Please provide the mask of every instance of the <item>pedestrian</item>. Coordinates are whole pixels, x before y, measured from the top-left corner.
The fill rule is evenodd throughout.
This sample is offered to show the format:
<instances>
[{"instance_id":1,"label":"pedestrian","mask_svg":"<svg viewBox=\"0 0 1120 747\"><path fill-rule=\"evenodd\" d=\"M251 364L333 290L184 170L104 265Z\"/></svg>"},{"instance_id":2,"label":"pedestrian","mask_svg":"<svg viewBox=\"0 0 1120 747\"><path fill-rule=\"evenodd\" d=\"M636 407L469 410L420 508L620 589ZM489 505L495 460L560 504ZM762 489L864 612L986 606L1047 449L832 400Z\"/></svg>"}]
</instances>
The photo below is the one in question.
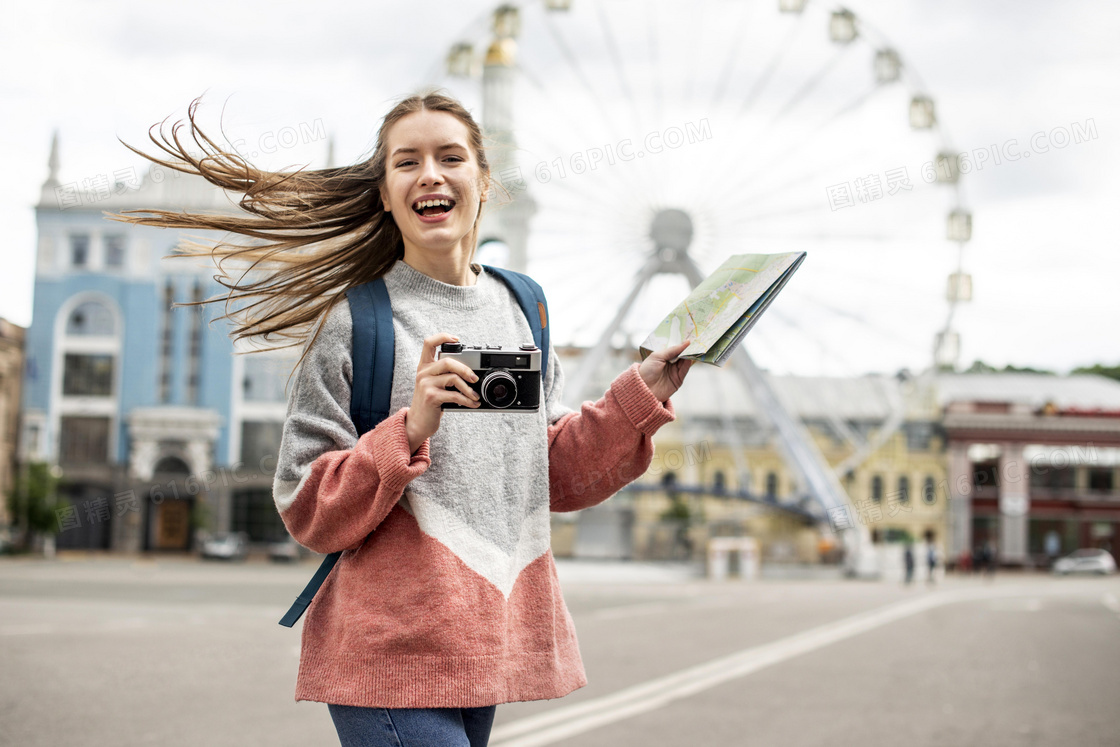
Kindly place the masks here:
<instances>
[{"instance_id":1,"label":"pedestrian","mask_svg":"<svg viewBox=\"0 0 1120 747\"><path fill-rule=\"evenodd\" d=\"M907 542L904 549L905 582L907 585L912 584L915 567L915 560L911 542Z\"/></svg>"},{"instance_id":2,"label":"pedestrian","mask_svg":"<svg viewBox=\"0 0 1120 747\"><path fill-rule=\"evenodd\" d=\"M1061 545L1061 540L1057 531L1050 529L1045 536L1044 548L1047 558L1048 568L1052 567L1057 558L1060 553Z\"/></svg>"},{"instance_id":3,"label":"pedestrian","mask_svg":"<svg viewBox=\"0 0 1120 747\"><path fill-rule=\"evenodd\" d=\"M994 578L997 569L998 561L998 547L994 541L990 538L985 542L984 553L986 564L987 574L990 578Z\"/></svg>"},{"instance_id":4,"label":"pedestrian","mask_svg":"<svg viewBox=\"0 0 1120 747\"><path fill-rule=\"evenodd\" d=\"M937 581L935 575L938 563L938 552L936 547L932 541L928 541L927 549L928 583L933 584Z\"/></svg>"},{"instance_id":5,"label":"pedestrian","mask_svg":"<svg viewBox=\"0 0 1120 747\"><path fill-rule=\"evenodd\" d=\"M198 99L190 107L190 133L205 157L190 153L178 141L163 137L176 168L244 196L240 205L252 215L236 217L149 211L114 218L155 226L228 231L253 238L248 245L182 246L183 254L260 263L251 282L225 281L230 297L263 299L240 312L237 338L280 336L303 346L288 402L274 481L274 502L292 538L315 552L343 554L306 611L294 699L326 703L342 745L486 745L498 703L559 698L587 683L572 622L561 594L550 546L550 511L574 511L600 503L646 471L653 456L652 434L676 417L669 398L681 385L693 361L677 358L688 342L658 351L618 374L602 397L576 411L561 406L564 372L550 348L537 412L442 411L443 402L478 410L477 375L464 362L436 354L448 342L517 347L533 337L522 306L499 277L474 261L483 206L489 198L490 171L479 126L459 102L434 90L401 99L383 119L372 156L352 166L291 173L259 171L238 155L222 152L194 122ZM345 290L382 278L391 300L394 350L390 415L359 437L351 415L354 323Z\"/></svg>"}]
</instances>

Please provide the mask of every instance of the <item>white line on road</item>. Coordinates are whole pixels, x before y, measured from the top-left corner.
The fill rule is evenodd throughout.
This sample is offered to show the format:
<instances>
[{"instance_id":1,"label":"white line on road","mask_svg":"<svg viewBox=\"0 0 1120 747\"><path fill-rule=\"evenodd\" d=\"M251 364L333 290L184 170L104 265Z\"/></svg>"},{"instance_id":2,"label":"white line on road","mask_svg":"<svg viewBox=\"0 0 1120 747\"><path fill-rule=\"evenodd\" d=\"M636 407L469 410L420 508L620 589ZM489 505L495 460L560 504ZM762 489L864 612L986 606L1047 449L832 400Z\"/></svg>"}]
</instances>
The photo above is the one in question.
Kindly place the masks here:
<instances>
[{"instance_id":1,"label":"white line on road","mask_svg":"<svg viewBox=\"0 0 1120 747\"><path fill-rule=\"evenodd\" d=\"M982 589L932 592L920 598L890 605L833 622L769 643L760 645L598 698L555 709L496 727L491 734L492 747L541 747L628 718L660 708L672 701L687 697L805 653L813 651L906 617L954 602L1023 593L1009 588L1002 590Z\"/></svg>"}]
</instances>

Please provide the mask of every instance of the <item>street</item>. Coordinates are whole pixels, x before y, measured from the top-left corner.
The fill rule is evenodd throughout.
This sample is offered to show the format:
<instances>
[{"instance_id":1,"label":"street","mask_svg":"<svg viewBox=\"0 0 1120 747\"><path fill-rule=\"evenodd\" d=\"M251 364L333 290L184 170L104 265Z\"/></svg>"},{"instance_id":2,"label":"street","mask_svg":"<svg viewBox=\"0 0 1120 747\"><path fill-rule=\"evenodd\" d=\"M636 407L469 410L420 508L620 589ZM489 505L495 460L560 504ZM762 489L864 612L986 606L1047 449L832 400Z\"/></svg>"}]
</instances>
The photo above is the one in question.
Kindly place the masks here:
<instances>
[{"instance_id":1,"label":"street","mask_svg":"<svg viewBox=\"0 0 1120 747\"><path fill-rule=\"evenodd\" d=\"M1001 573L994 578L949 576L935 586L809 578L711 582L691 577L682 567L558 562L590 684L561 700L500 705L491 745L504 747L553 744L589 747L627 745L1115 745L1120 722L1115 703L1120 686L1120 578L1067 578ZM325 705L293 701L301 625L287 629L276 623L315 569L317 560L289 567L257 561L232 565L169 557L77 556L53 560L4 558L0 571L0 745L327 745L338 743Z\"/></svg>"}]
</instances>

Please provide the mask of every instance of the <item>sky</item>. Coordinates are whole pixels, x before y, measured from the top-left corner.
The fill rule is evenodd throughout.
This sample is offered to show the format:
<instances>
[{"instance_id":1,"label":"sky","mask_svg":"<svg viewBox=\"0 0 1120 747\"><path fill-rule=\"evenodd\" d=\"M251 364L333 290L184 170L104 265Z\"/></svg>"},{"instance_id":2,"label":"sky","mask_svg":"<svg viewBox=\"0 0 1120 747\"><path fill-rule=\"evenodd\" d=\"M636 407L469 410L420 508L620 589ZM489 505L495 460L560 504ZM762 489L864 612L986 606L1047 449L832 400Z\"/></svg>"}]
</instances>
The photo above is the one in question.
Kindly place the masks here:
<instances>
[{"instance_id":1,"label":"sky","mask_svg":"<svg viewBox=\"0 0 1120 747\"><path fill-rule=\"evenodd\" d=\"M827 41L827 5L811 2L802 20L778 14L776 1L709 0L694 4L575 0L569 17L546 16L538 3L524 3L518 57L523 73L515 91L519 165L536 202L529 270L548 292L556 342L592 343L620 303L649 251L648 226L653 210L683 208L694 221L693 257L708 272L733 253L807 251L806 263L746 340L758 363L778 372L843 375L928 366L932 336L946 322L946 278L959 264L973 277L974 299L954 312L964 366L974 361L1066 371L1092 363L1120 364L1119 336L1110 326L1120 315L1120 255L1112 225L1119 197L1120 5L1099 1L854 0L846 4L860 19L861 41L844 47ZM48 1L11 6L0 32L0 139L6 145L0 209L6 232L0 288L0 315L20 325L30 324L36 238L34 207L46 172L52 132L58 131L63 184L146 165L117 139L143 147L151 124L183 118L190 100L203 95L201 117L269 168L324 167L329 134L338 165L368 156L381 118L396 99L429 82L445 85L478 114L478 81L451 80L439 73L446 50L459 39L485 46L491 2L431 0L420 7L413 3L192 2L187 11L163 4L104 0ZM690 128L707 136L644 158L559 177L557 171L627 139L639 150L649 135ZM682 278L661 277L641 294L624 328L626 343L635 347L688 290ZM923 181L923 164L946 145L975 164L954 188ZM903 59L903 80L891 86L871 86L870 56L888 42ZM916 133L906 125L907 104L916 91L934 98L940 130ZM961 254L945 237L946 213L957 206L972 214L972 237ZM904 167L912 189L884 192L890 174ZM845 183L852 200L834 199Z\"/></svg>"}]
</instances>

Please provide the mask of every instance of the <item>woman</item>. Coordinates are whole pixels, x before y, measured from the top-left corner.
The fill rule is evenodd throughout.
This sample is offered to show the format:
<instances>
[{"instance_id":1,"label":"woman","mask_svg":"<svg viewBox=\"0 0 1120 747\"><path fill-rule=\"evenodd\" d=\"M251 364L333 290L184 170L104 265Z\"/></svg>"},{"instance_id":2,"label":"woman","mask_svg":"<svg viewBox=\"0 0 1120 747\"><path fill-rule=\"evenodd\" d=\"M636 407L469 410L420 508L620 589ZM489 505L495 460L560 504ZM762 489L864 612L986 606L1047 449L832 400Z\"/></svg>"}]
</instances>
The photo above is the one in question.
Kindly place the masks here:
<instances>
[{"instance_id":1,"label":"woman","mask_svg":"<svg viewBox=\"0 0 1120 747\"><path fill-rule=\"evenodd\" d=\"M693 362L675 359L688 343L658 351L619 374L603 397L575 412L560 405L564 373L554 353L543 378L543 405L536 413L443 412L444 401L477 408L473 370L452 358L437 358L439 346L448 340L514 346L533 339L522 310L503 282L472 261L490 176L480 128L459 103L434 91L401 100L384 119L372 157L352 167L288 174L259 172L234 155L224 154L196 128L191 107L191 132L208 157L187 154L174 133L172 166L246 194L242 204L256 219L193 216L156 211L119 219L152 225L228 230L269 242L262 246L185 246L186 253L264 262L271 271L252 283L228 283L230 298L261 297L245 309L237 335L308 336L288 405L274 484L275 505L294 540L319 553L345 551L306 612L295 700L326 702L343 745L485 745L498 703L561 697L586 683L571 619L562 598L549 545L550 511L575 511L597 504L646 471L653 455L652 434L675 417L670 400ZM390 416L359 437L349 415L353 368L351 353L352 320L344 291L382 276L392 301L395 347Z\"/></svg>"}]
</instances>

